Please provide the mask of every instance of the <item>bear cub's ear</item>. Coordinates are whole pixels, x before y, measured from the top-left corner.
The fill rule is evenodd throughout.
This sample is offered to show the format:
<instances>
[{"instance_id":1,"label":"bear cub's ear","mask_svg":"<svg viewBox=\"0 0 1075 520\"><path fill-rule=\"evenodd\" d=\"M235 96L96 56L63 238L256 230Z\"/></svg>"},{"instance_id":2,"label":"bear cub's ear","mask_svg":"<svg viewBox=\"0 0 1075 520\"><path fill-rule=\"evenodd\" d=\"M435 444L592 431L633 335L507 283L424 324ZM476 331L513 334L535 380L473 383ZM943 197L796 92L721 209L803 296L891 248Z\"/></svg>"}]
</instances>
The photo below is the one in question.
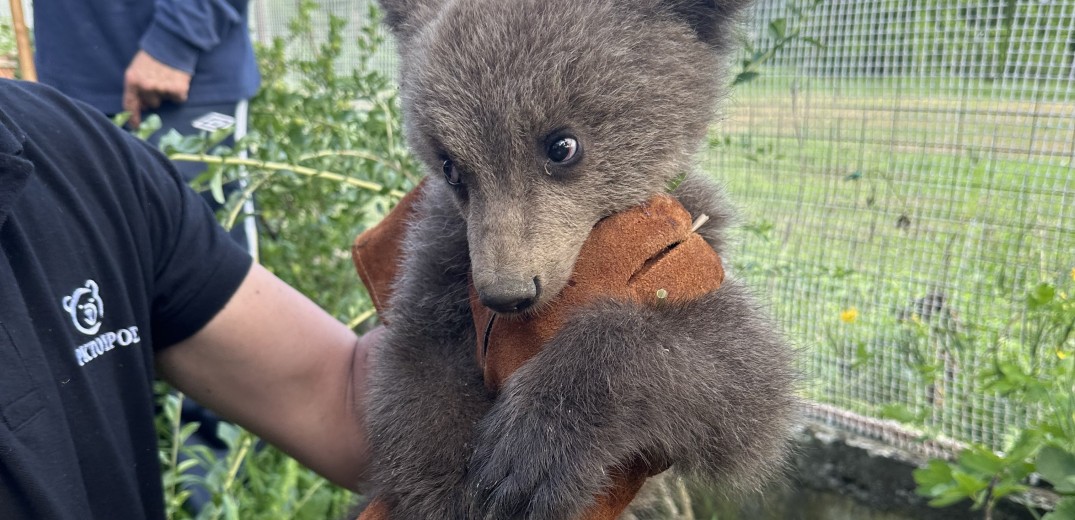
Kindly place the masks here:
<instances>
[{"instance_id":1,"label":"bear cub's ear","mask_svg":"<svg viewBox=\"0 0 1075 520\"><path fill-rule=\"evenodd\" d=\"M719 47L725 45L730 39L730 34L732 27L740 13L751 4L751 0L659 0L660 4L672 13L686 22L698 35L701 40L708 44Z\"/></svg>"},{"instance_id":2,"label":"bear cub's ear","mask_svg":"<svg viewBox=\"0 0 1075 520\"><path fill-rule=\"evenodd\" d=\"M388 26L395 36L401 40L409 39L439 8L444 0L377 0L385 14L384 23Z\"/></svg>"}]
</instances>

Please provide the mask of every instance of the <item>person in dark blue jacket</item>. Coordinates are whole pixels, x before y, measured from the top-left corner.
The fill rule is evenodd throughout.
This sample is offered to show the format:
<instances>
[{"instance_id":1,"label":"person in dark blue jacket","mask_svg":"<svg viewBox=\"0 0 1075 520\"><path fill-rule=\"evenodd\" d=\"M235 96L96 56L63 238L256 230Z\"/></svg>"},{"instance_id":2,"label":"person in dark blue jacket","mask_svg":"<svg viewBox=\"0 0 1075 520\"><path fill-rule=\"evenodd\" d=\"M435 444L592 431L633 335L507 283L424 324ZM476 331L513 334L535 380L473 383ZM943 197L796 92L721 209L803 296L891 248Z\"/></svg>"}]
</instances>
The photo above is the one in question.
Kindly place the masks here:
<instances>
[{"instance_id":1,"label":"person in dark blue jacket","mask_svg":"<svg viewBox=\"0 0 1075 520\"><path fill-rule=\"evenodd\" d=\"M164 101L185 102L192 105L232 104L249 98L258 90L260 79L248 31L248 7L247 0L35 0L34 5L34 25L37 55L35 59L41 82L51 85L69 96L86 102L108 115L127 110L137 115L141 110L158 108Z\"/></svg>"},{"instance_id":2,"label":"person in dark blue jacket","mask_svg":"<svg viewBox=\"0 0 1075 520\"><path fill-rule=\"evenodd\" d=\"M34 1L35 60L40 81L111 116L126 111L131 113L131 126L136 128L147 113L159 114L163 127L149 140L155 144L158 138L172 128L184 135L235 125L235 139L246 133L247 102L260 87L260 77L248 28L248 0L38 0ZM233 228L231 236L256 255L256 231L252 217ZM189 181L205 170L201 163L176 164L183 177ZM205 200L214 210L219 207L207 193Z\"/></svg>"}]
</instances>

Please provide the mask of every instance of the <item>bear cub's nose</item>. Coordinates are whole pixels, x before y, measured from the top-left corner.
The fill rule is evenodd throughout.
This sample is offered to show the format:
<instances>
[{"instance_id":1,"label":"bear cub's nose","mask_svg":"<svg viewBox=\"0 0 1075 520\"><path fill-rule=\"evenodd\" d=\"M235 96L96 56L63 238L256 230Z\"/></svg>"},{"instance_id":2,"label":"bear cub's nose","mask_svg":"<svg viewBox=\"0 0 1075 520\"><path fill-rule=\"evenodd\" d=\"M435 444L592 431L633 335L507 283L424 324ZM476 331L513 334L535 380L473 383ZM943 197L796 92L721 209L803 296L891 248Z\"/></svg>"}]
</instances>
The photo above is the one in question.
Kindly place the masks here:
<instances>
[{"instance_id":1,"label":"bear cub's nose","mask_svg":"<svg viewBox=\"0 0 1075 520\"><path fill-rule=\"evenodd\" d=\"M523 311L533 306L537 301L540 294L540 284L536 276L531 280L521 280L498 283L491 287L479 291L479 298L483 305L499 313L511 313Z\"/></svg>"}]
</instances>

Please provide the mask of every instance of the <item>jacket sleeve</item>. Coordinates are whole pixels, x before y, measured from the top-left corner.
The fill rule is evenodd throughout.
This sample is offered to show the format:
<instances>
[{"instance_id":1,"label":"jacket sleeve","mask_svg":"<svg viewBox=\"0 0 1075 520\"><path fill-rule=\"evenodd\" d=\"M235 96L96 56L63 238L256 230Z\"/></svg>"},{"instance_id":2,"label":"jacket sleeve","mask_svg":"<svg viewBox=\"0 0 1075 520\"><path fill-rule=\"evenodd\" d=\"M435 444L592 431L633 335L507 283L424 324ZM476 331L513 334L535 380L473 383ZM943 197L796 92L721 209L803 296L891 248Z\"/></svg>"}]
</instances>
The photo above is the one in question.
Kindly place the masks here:
<instances>
[{"instance_id":1,"label":"jacket sleeve","mask_svg":"<svg viewBox=\"0 0 1075 520\"><path fill-rule=\"evenodd\" d=\"M153 22L141 38L140 47L154 58L171 67L193 74L199 55L216 47L230 30L242 29L247 0L157 0Z\"/></svg>"}]
</instances>

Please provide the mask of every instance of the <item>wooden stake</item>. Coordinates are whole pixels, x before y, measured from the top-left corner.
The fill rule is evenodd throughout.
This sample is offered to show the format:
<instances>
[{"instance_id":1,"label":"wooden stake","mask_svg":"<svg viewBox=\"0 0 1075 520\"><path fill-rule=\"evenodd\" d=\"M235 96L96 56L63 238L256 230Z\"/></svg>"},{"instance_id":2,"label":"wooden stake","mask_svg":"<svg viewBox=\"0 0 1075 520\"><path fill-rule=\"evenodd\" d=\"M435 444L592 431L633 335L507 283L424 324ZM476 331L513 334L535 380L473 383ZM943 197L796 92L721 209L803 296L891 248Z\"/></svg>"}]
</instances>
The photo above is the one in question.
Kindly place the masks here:
<instances>
[{"instance_id":1,"label":"wooden stake","mask_svg":"<svg viewBox=\"0 0 1075 520\"><path fill-rule=\"evenodd\" d=\"M33 53L31 48L28 30L25 21L22 5L22 0L9 0L16 39L21 76L23 80L32 81L37 81L37 75L33 60Z\"/></svg>"}]
</instances>

